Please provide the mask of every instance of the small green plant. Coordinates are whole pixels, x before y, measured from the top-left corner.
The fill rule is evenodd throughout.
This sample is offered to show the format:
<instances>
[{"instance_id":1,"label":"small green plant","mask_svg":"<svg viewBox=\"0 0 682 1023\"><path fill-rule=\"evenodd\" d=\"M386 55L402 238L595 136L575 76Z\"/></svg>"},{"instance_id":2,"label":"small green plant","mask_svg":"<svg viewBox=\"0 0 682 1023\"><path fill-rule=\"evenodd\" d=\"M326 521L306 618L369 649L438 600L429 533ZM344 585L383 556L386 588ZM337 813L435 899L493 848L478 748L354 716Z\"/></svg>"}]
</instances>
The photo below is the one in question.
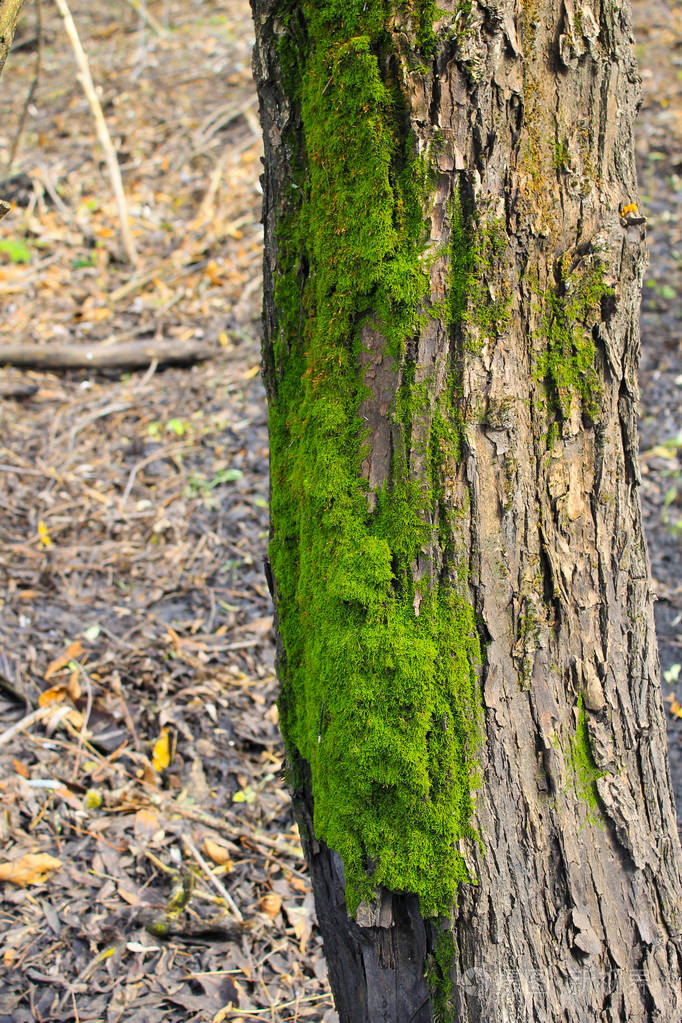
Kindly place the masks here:
<instances>
[{"instance_id":1,"label":"small green plant","mask_svg":"<svg viewBox=\"0 0 682 1023\"><path fill-rule=\"evenodd\" d=\"M166 430L175 434L176 436L181 437L186 434L188 427L188 423L185 421L178 418L171 418L166 425Z\"/></svg>"},{"instance_id":2,"label":"small green plant","mask_svg":"<svg viewBox=\"0 0 682 1023\"><path fill-rule=\"evenodd\" d=\"M190 475L184 492L187 497L201 496L206 507L216 507L219 499L211 493L218 487L224 484L234 482L244 477L243 471L237 468L227 468L217 472L213 478L209 480L195 472Z\"/></svg>"},{"instance_id":3,"label":"small green plant","mask_svg":"<svg viewBox=\"0 0 682 1023\"><path fill-rule=\"evenodd\" d=\"M17 264L26 264L30 262L32 257L32 253L26 241L20 238L8 238L0 240L0 251L9 257L10 262Z\"/></svg>"},{"instance_id":4,"label":"small green plant","mask_svg":"<svg viewBox=\"0 0 682 1023\"><path fill-rule=\"evenodd\" d=\"M79 257L72 261L72 269L90 268L96 266L96 261L94 253L90 253L87 257Z\"/></svg>"}]
</instances>

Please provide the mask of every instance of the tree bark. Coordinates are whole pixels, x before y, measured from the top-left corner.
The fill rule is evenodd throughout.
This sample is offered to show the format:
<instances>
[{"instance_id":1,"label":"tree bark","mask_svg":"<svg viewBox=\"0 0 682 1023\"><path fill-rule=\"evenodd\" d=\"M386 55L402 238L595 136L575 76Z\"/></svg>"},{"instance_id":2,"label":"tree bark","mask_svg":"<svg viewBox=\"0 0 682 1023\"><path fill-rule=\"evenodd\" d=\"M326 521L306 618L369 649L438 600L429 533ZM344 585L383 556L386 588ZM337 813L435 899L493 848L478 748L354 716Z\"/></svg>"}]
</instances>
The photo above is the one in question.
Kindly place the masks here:
<instances>
[{"instance_id":1,"label":"tree bark","mask_svg":"<svg viewBox=\"0 0 682 1023\"><path fill-rule=\"evenodd\" d=\"M643 221L638 212L632 135L639 92L627 4L608 0L475 0L460 3L251 0L257 34L254 61L265 143L264 374L272 414L272 532L270 581L279 622L280 707L297 810L341 1023L669 1021L681 1018L682 864L670 783L647 555L640 514L636 424L639 296L646 256ZM345 446L358 437L353 466L365 507L347 497L368 562L380 541L388 546L392 576L379 581L349 564L343 494L353 495L323 415L345 388L335 427ZM388 197L390 242L371 256L380 227L365 230L357 198L371 179L376 202L364 201L368 223ZM423 530L402 543L395 495L415 494ZM423 167L425 235L410 234L410 185ZM468 803L451 780L474 760L481 778ZM446 667L462 656L476 677L483 710L479 727L465 672ZM367 636L379 606L389 653L378 655ZM449 799L459 815L441 844L433 836ZM407 665L410 635L427 680ZM417 281L419 263L425 287L398 290L394 277ZM428 779L420 781L415 749L421 741ZM384 186L381 171L386 133L392 132ZM363 580L357 600L343 579ZM353 238L363 239L353 278ZM411 323L401 311L411 301L417 313ZM351 126L351 89L360 100ZM427 705L430 727L415 724ZM428 854L418 856L420 827ZM449 607L451 628L438 626ZM369 148L372 165L357 165Z\"/></svg>"},{"instance_id":2,"label":"tree bark","mask_svg":"<svg viewBox=\"0 0 682 1023\"><path fill-rule=\"evenodd\" d=\"M24 0L1 0L0 5L0 74L2 73L7 57L11 48L17 22Z\"/></svg>"}]
</instances>

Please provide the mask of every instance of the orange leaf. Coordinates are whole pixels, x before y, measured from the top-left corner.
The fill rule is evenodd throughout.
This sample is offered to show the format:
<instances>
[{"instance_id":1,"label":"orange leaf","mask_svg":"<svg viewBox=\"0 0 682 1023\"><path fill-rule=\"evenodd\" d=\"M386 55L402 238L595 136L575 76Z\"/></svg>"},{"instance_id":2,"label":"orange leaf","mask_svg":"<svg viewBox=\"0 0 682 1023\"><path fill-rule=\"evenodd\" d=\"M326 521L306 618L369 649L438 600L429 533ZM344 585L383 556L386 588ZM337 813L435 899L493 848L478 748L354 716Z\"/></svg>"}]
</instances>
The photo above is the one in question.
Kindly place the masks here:
<instances>
[{"instance_id":1,"label":"orange leaf","mask_svg":"<svg viewBox=\"0 0 682 1023\"><path fill-rule=\"evenodd\" d=\"M52 703L62 702L66 699L67 693L67 687L62 684L56 684L40 694L39 699L39 706L42 707Z\"/></svg>"},{"instance_id":2,"label":"orange leaf","mask_svg":"<svg viewBox=\"0 0 682 1023\"><path fill-rule=\"evenodd\" d=\"M52 661L48 666L44 675L44 680L46 681L63 668L67 666L70 661L80 656L83 650L82 644L80 640L76 640L68 647L64 654Z\"/></svg>"},{"instance_id":3,"label":"orange leaf","mask_svg":"<svg viewBox=\"0 0 682 1023\"><path fill-rule=\"evenodd\" d=\"M61 861L47 854L26 854L16 861L0 863L0 881L7 881L22 886L44 883L50 871L57 869L62 865Z\"/></svg>"}]
</instances>

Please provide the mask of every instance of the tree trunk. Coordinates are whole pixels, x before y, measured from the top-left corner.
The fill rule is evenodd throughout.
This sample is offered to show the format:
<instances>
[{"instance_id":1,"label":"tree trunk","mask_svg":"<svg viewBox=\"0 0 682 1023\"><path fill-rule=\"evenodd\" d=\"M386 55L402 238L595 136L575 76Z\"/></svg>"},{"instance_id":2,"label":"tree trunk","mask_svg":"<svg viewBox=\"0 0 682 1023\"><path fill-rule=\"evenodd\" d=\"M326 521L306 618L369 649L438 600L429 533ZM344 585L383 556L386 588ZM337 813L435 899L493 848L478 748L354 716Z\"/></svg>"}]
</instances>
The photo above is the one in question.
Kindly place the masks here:
<instances>
[{"instance_id":1,"label":"tree trunk","mask_svg":"<svg viewBox=\"0 0 682 1023\"><path fill-rule=\"evenodd\" d=\"M636 422L639 294L645 257L644 224L637 211L632 133L639 93L626 2L562 0L326 0L252 0L257 39L254 60L265 142L264 209L265 238L264 373L270 404L272 523L269 572L278 620L281 718L297 812L308 858L341 1023L671 1021L681 1018L682 863L671 794L647 558L639 506Z\"/></svg>"}]
</instances>

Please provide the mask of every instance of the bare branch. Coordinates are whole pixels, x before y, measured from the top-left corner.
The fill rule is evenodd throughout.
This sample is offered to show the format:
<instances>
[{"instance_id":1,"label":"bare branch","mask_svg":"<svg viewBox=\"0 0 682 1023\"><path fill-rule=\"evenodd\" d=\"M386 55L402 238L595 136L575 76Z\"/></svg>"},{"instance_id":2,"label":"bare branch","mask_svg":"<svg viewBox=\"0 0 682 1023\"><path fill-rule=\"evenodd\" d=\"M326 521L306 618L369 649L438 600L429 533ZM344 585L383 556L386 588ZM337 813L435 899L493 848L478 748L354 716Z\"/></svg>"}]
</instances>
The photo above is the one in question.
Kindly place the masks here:
<instances>
[{"instance_id":1,"label":"bare branch","mask_svg":"<svg viewBox=\"0 0 682 1023\"><path fill-rule=\"evenodd\" d=\"M116 153L96 91L85 52L66 0L55 0L72 46L79 71L79 78L91 108L96 126L97 134L105 156L118 210L121 234L124 249L129 261L133 266L137 265L138 257L129 224L127 203Z\"/></svg>"}]
</instances>

